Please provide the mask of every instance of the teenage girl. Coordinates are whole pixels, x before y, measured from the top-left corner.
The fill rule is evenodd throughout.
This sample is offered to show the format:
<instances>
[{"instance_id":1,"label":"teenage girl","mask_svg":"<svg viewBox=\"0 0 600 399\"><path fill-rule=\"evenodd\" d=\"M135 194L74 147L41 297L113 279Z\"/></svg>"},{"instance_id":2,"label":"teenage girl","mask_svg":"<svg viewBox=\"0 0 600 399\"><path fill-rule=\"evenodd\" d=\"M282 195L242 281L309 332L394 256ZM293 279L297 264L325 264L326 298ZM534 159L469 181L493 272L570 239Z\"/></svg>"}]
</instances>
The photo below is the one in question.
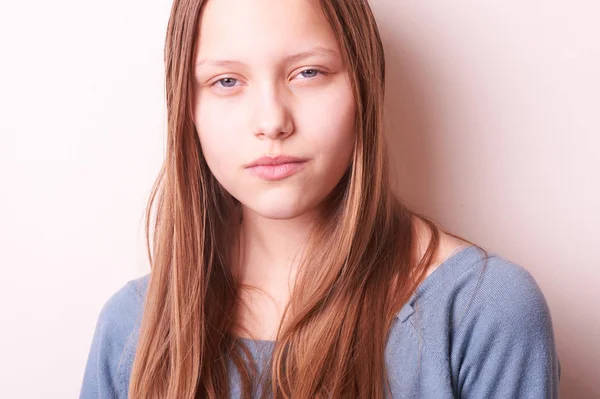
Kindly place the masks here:
<instances>
[{"instance_id":1,"label":"teenage girl","mask_svg":"<svg viewBox=\"0 0 600 399\"><path fill-rule=\"evenodd\" d=\"M151 273L127 283L107 301L98 318L81 391L81 398L319 398L555 398L558 394L559 366L548 306L534 279L525 269L439 228L433 221L412 211L390 188L388 159L382 130L385 77L384 54L376 22L366 0L174 0L168 26L165 53L168 123L166 156L147 209L147 234ZM151 209L157 211L151 225Z\"/></svg>"}]
</instances>

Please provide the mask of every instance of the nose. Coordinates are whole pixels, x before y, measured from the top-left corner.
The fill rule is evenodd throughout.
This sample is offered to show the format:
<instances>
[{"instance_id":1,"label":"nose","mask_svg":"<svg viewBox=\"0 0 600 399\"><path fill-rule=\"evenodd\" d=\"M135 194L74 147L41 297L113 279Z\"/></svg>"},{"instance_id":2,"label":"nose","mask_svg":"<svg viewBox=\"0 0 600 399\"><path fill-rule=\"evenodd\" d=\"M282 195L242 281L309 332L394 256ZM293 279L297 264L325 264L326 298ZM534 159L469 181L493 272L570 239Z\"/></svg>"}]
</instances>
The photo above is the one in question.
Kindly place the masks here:
<instances>
[{"instance_id":1,"label":"nose","mask_svg":"<svg viewBox=\"0 0 600 399\"><path fill-rule=\"evenodd\" d=\"M293 120L289 104L289 100L285 94L275 89L263 91L255 101L256 106L255 113L256 122L255 135L260 139L269 138L273 140L278 139L283 140L292 134L294 130Z\"/></svg>"}]
</instances>

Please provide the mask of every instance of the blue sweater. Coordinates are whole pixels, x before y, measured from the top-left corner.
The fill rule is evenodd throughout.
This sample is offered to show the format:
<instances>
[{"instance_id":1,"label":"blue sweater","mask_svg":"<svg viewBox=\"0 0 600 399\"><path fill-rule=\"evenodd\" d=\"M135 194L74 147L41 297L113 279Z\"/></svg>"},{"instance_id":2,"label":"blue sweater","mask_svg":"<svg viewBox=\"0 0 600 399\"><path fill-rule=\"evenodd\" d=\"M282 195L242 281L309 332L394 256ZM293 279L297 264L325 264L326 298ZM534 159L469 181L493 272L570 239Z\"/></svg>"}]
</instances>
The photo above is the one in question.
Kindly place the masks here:
<instances>
[{"instance_id":1,"label":"blue sweater","mask_svg":"<svg viewBox=\"0 0 600 399\"><path fill-rule=\"evenodd\" d=\"M391 328L387 343L385 357L393 398L487 398L533 398L548 399L557 398L560 370L550 313L545 299L534 279L524 268L489 252L487 267L483 268L484 260L482 252L476 246L470 246L456 253L440 265L419 287L412 297L399 312ZM99 314L79 398L127 398L129 379L136 349L144 298L148 282L149 273L126 284L109 298ZM273 342L245 340L260 365L268 360ZM240 397L240 386L237 372L232 368L230 384L233 398Z\"/></svg>"}]
</instances>

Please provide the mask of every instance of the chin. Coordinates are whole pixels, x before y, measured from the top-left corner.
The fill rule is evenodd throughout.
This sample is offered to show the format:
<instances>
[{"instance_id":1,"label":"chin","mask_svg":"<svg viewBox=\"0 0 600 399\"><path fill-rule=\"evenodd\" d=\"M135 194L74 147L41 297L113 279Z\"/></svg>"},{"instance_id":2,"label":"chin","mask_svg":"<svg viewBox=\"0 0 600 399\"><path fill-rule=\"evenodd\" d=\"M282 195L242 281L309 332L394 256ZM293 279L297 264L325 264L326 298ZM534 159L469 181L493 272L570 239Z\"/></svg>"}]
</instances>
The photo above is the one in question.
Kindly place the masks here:
<instances>
[{"instance_id":1,"label":"chin","mask_svg":"<svg viewBox=\"0 0 600 399\"><path fill-rule=\"evenodd\" d=\"M266 204L262 206L248 207L254 212L265 218L276 220L286 220L293 219L305 213L306 209L289 204L281 203L275 203L271 204Z\"/></svg>"},{"instance_id":2,"label":"chin","mask_svg":"<svg viewBox=\"0 0 600 399\"><path fill-rule=\"evenodd\" d=\"M294 200L290 200L290 195L285 196L281 195L276 197L270 196L265 196L262 198L254 198L252 201L242 202L245 207L249 210L265 218L276 220L287 220L296 218L314 209L313 201L306 201L306 198L297 198Z\"/></svg>"}]
</instances>

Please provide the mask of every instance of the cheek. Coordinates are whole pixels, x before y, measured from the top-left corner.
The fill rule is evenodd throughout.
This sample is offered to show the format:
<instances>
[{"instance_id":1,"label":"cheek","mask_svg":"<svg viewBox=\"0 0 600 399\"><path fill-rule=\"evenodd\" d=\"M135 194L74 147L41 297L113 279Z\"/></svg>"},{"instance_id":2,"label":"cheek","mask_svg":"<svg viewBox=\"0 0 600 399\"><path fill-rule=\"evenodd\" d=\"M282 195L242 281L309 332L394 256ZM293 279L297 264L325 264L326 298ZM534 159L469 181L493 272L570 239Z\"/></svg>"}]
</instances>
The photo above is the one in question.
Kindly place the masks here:
<instances>
[{"instance_id":1,"label":"cheek","mask_svg":"<svg viewBox=\"0 0 600 399\"><path fill-rule=\"evenodd\" d=\"M328 96L323 96L317 101L313 102L310 106L310 112L305 115L304 119L306 123L304 131L308 134L307 138L322 160L328 163L347 163L353 150L356 133L355 124L356 111L351 90L349 88L332 93Z\"/></svg>"},{"instance_id":2,"label":"cheek","mask_svg":"<svg viewBox=\"0 0 600 399\"><path fill-rule=\"evenodd\" d=\"M223 154L225 154L227 150L227 140L221 134L205 124L199 124L197 128L199 138L203 154L210 168L215 175L219 175L223 165L218 160L223 159Z\"/></svg>"},{"instance_id":3,"label":"cheek","mask_svg":"<svg viewBox=\"0 0 600 399\"><path fill-rule=\"evenodd\" d=\"M206 101L201 105L197 106L194 112L195 125L203 152L209 166L216 176L222 175L228 166L231 167L231 160L235 159L236 155L236 147L231 144L236 142L233 137L235 130L235 117L229 113L215 102ZM220 162L223 160L229 160L229 162Z\"/></svg>"}]
</instances>

